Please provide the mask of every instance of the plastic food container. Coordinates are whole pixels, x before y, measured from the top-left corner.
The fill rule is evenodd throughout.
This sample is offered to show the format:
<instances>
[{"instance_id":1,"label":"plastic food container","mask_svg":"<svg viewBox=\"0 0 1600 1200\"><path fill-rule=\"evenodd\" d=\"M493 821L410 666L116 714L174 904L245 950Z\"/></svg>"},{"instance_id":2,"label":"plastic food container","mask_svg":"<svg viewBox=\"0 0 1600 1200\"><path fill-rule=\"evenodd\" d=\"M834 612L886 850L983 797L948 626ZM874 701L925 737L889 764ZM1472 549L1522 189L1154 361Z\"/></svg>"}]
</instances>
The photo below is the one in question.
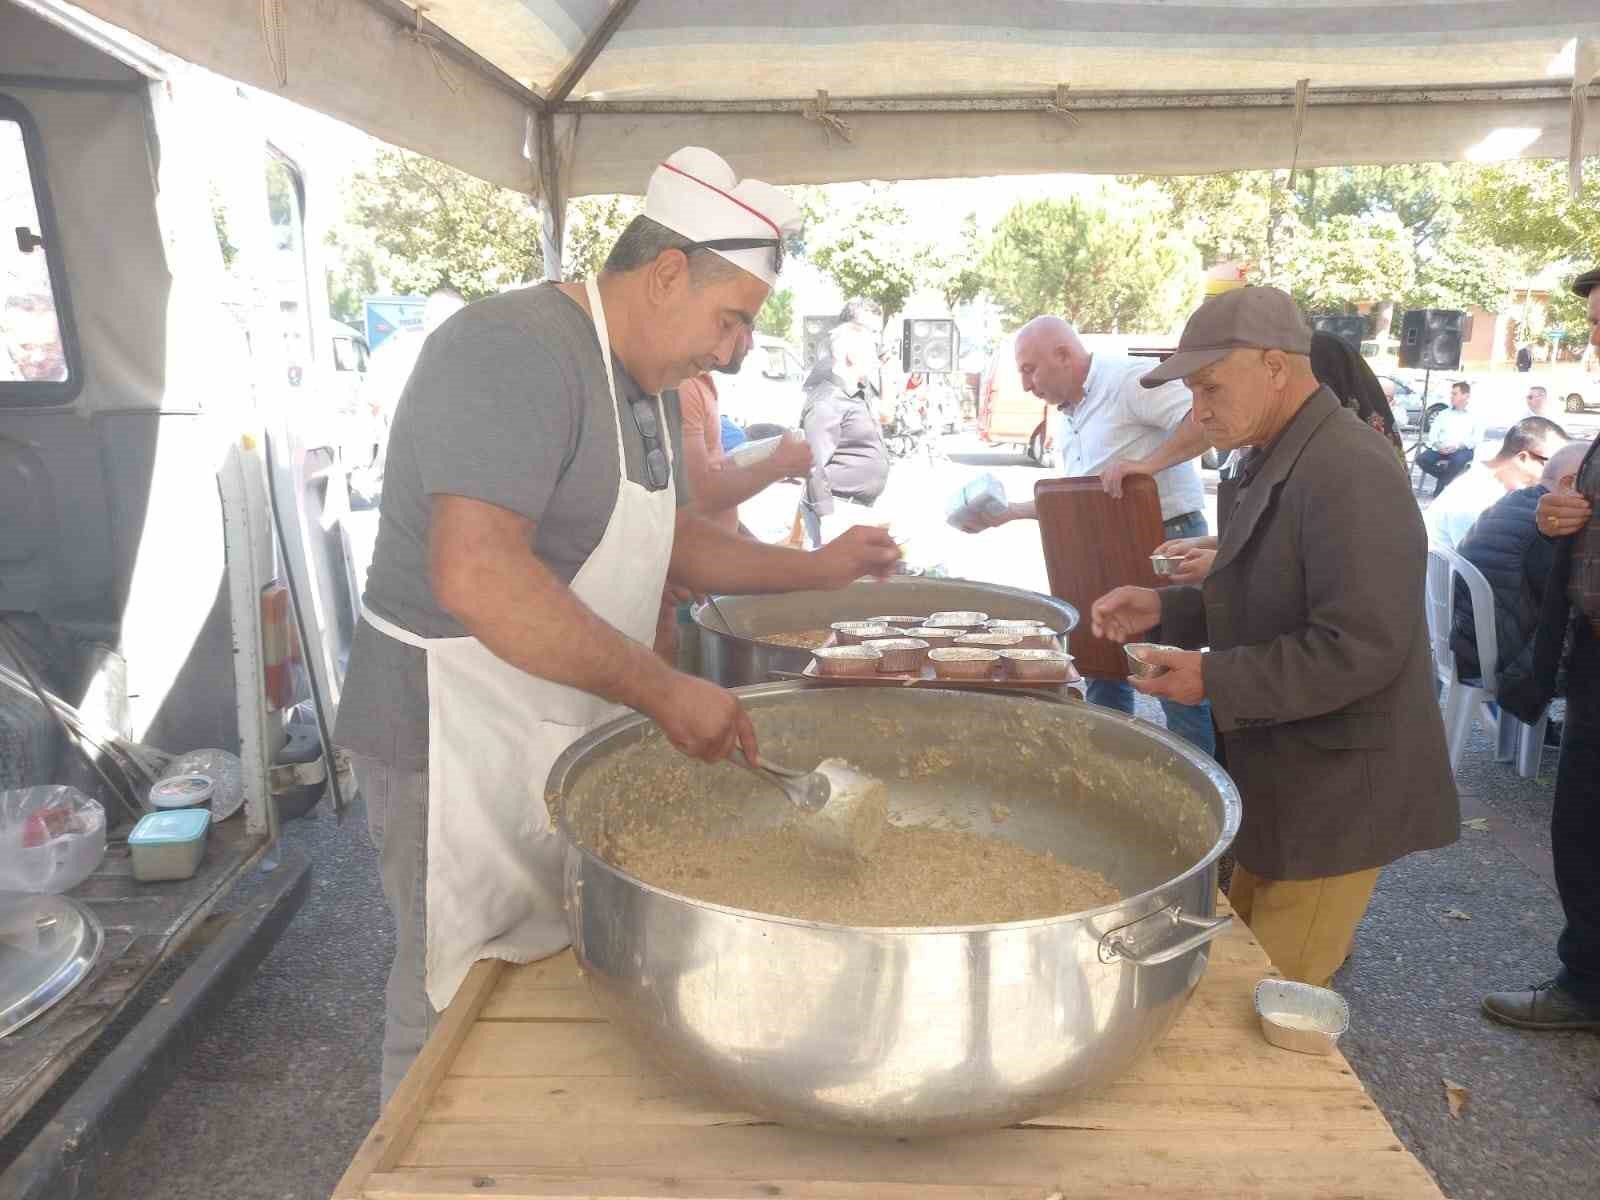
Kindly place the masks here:
<instances>
[{"instance_id":1,"label":"plastic food container","mask_svg":"<svg viewBox=\"0 0 1600 1200\"><path fill-rule=\"evenodd\" d=\"M991 678L994 669L1000 662L999 651L978 647L949 647L929 650L929 659L937 676L942 679L986 680Z\"/></svg>"},{"instance_id":2,"label":"plastic food container","mask_svg":"<svg viewBox=\"0 0 1600 1200\"><path fill-rule=\"evenodd\" d=\"M839 646L851 646L858 645L868 640L890 637L895 631L885 624L878 622L845 621L832 623L831 629Z\"/></svg>"},{"instance_id":3,"label":"plastic food container","mask_svg":"<svg viewBox=\"0 0 1600 1200\"><path fill-rule=\"evenodd\" d=\"M1280 979L1263 979L1255 988L1254 1001L1264 1037L1274 1045L1301 1053L1328 1054L1332 1052L1339 1038L1349 1027L1349 1007L1344 998L1334 991L1302 983Z\"/></svg>"},{"instance_id":4,"label":"plastic food container","mask_svg":"<svg viewBox=\"0 0 1600 1200\"><path fill-rule=\"evenodd\" d=\"M56 894L70 890L93 873L103 858L106 842L105 814L99 803L73 787L55 785L0 791L0 891Z\"/></svg>"},{"instance_id":5,"label":"plastic food container","mask_svg":"<svg viewBox=\"0 0 1600 1200\"><path fill-rule=\"evenodd\" d=\"M971 530L983 527L989 520L1005 516L1008 508L1007 496L1003 483L991 473L985 473L968 482L946 503L946 520L950 526L963 530Z\"/></svg>"},{"instance_id":6,"label":"plastic food container","mask_svg":"<svg viewBox=\"0 0 1600 1200\"><path fill-rule=\"evenodd\" d=\"M919 673L927 660L930 648L928 641L914 638L889 638L873 640L864 644L866 648L876 649L882 654L877 670L886 673Z\"/></svg>"},{"instance_id":7,"label":"plastic food container","mask_svg":"<svg viewBox=\"0 0 1600 1200\"><path fill-rule=\"evenodd\" d=\"M1056 650L1042 649L1007 649L1001 651L1000 655L1008 675L1019 680L1065 682L1069 679L1072 656Z\"/></svg>"},{"instance_id":8,"label":"plastic food container","mask_svg":"<svg viewBox=\"0 0 1600 1200\"><path fill-rule=\"evenodd\" d=\"M1178 648L1154 643L1129 643L1124 646L1125 657L1129 665L1130 675L1140 678L1154 678L1167 673L1170 668L1165 665L1145 661L1143 653L1150 650L1177 652Z\"/></svg>"},{"instance_id":9,"label":"plastic food container","mask_svg":"<svg viewBox=\"0 0 1600 1200\"><path fill-rule=\"evenodd\" d=\"M201 749L185 754L171 762L164 773L164 777L188 774L208 775L215 783L208 803L214 823L224 820L238 812L243 806L242 764L238 756L222 749Z\"/></svg>"},{"instance_id":10,"label":"plastic food container","mask_svg":"<svg viewBox=\"0 0 1600 1200\"><path fill-rule=\"evenodd\" d=\"M775 453L783 441L783 435L744 442L726 455L736 466L745 467L764 461Z\"/></svg>"},{"instance_id":11,"label":"plastic food container","mask_svg":"<svg viewBox=\"0 0 1600 1200\"><path fill-rule=\"evenodd\" d=\"M170 810L208 806L216 789L215 780L205 773L191 772L167 777L156 782L150 789L149 798L151 805L158 810Z\"/></svg>"},{"instance_id":12,"label":"plastic food container","mask_svg":"<svg viewBox=\"0 0 1600 1200\"><path fill-rule=\"evenodd\" d=\"M812 652L818 675L829 676L862 677L876 675L882 656L880 650L864 645L824 647Z\"/></svg>"},{"instance_id":13,"label":"plastic food container","mask_svg":"<svg viewBox=\"0 0 1600 1200\"><path fill-rule=\"evenodd\" d=\"M135 878L142 882L188 879L194 875L203 857L211 816L208 810L199 807L145 814L129 834L128 841Z\"/></svg>"}]
</instances>

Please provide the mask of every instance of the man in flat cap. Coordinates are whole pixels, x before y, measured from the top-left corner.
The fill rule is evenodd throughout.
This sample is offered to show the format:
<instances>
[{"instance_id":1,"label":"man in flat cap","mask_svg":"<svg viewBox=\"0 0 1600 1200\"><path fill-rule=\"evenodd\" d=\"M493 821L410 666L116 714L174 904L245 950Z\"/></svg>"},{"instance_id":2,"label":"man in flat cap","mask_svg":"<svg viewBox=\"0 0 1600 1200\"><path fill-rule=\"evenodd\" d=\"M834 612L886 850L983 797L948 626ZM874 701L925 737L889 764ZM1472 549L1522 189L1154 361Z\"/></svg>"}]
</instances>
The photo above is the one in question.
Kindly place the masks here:
<instances>
[{"instance_id":1,"label":"man in flat cap","mask_svg":"<svg viewBox=\"0 0 1600 1200\"><path fill-rule=\"evenodd\" d=\"M1231 902L1286 977L1325 986L1348 954L1381 866L1414 851L1444 846L1458 836L1458 803L1433 684L1431 650L1422 607L1427 539L1403 468L1390 447L1314 378L1309 357L1312 333L1288 296L1275 289L1250 286L1211 299L1189 319L1176 354L1142 379L1147 387L1182 377L1194 396L1193 416L1218 450L1251 447L1210 571L1201 586L1115 589L1091 606L1094 632L1118 641L1153 640L1193 648L1152 652L1169 673L1133 684L1145 693L1190 704L1209 700L1244 807Z\"/></svg>"},{"instance_id":2,"label":"man in flat cap","mask_svg":"<svg viewBox=\"0 0 1600 1200\"><path fill-rule=\"evenodd\" d=\"M708 762L757 749L750 721L730 692L674 670L650 649L666 581L701 592L833 588L892 569L899 552L882 530L857 528L814 554L742 539L684 508L680 416L661 394L689 377L728 362L779 275L785 237L799 228L799 210L778 188L743 179L711 151L687 147L660 164L650 180L644 211L621 235L599 275L583 285L543 284L470 304L430 335L397 407L388 447L379 531L335 737L354 759L398 939L387 992L382 1095L389 1096L474 961L488 956L523 962L556 952L569 942L562 906L562 837L552 827L544 790L554 759L585 732L632 708L654 719L677 749Z\"/></svg>"},{"instance_id":3,"label":"man in flat cap","mask_svg":"<svg viewBox=\"0 0 1600 1200\"><path fill-rule=\"evenodd\" d=\"M1572 480L1563 479L1539 501L1535 520L1540 535L1555 542L1555 562L1544 592L1544 608L1535 638L1534 671L1541 694L1533 703L1539 708L1555 694L1558 669L1565 666L1567 703L1551 824L1553 867L1566 924L1555 945L1561 965L1554 978L1525 989L1492 993L1483 999L1485 1014L1502 1023L1531 1030L1600 1029L1600 521L1595 514L1600 495L1600 462L1592 446ZM1576 278L1572 291L1586 299L1591 344L1600 350L1600 270L1600 266Z\"/></svg>"}]
</instances>

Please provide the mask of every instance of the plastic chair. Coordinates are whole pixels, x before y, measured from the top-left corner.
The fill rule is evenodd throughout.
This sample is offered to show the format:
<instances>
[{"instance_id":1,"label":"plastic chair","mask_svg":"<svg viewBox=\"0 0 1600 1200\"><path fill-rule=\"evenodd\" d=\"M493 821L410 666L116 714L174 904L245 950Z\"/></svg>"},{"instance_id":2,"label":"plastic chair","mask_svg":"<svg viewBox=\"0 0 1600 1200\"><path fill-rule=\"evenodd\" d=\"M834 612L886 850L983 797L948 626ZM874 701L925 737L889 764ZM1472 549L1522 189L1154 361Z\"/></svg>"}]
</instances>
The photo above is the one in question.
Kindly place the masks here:
<instances>
[{"instance_id":1,"label":"plastic chair","mask_svg":"<svg viewBox=\"0 0 1600 1200\"><path fill-rule=\"evenodd\" d=\"M1430 544L1425 594L1427 624L1436 672L1441 687L1449 757L1453 772L1458 767L1462 749L1475 721L1495 731L1497 761L1515 761L1518 774L1527 779L1539 774L1547 716L1530 726L1491 705L1498 661L1492 588L1479 570L1455 552L1439 544ZM1456 578L1464 580L1471 598L1481 680L1477 684L1460 680L1450 643Z\"/></svg>"}]
</instances>

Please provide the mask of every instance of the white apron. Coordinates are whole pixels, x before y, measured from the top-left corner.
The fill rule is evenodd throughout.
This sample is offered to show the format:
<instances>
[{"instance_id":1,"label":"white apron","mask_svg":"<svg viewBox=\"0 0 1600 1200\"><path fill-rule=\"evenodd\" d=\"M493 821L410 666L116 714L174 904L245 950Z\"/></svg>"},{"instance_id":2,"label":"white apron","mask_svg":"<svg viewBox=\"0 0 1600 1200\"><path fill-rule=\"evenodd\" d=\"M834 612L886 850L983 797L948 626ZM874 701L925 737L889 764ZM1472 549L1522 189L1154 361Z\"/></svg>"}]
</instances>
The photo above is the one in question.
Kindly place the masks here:
<instances>
[{"instance_id":1,"label":"white apron","mask_svg":"<svg viewBox=\"0 0 1600 1200\"><path fill-rule=\"evenodd\" d=\"M426 992L435 1010L445 1009L474 961L491 957L522 963L552 954L570 943L562 906L564 838L552 828L544 791L553 761L578 737L625 711L602 698L529 675L496 656L473 637L423 638L367 611L364 618L383 634L425 651L429 699L428 816L426 855ZM648 646L653 638L673 542L677 503L672 486L654 492L628 479L622 438L623 412L617 410L619 489L608 527L570 585L577 598L624 635ZM591 276L587 294L615 411L617 404L609 338L600 296ZM657 400L662 446L671 462L670 438Z\"/></svg>"}]
</instances>

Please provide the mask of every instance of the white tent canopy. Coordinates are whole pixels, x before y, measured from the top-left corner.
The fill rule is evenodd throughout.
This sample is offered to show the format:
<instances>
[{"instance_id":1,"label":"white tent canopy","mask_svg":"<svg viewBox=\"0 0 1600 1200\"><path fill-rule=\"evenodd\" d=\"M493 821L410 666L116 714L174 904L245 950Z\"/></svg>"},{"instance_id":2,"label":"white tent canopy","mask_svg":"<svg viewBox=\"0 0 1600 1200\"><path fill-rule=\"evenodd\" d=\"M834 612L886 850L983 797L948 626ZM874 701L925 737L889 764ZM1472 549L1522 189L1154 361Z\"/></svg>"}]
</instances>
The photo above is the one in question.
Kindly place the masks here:
<instances>
[{"instance_id":1,"label":"white tent canopy","mask_svg":"<svg viewBox=\"0 0 1600 1200\"><path fill-rule=\"evenodd\" d=\"M1230 169L1524 156L1573 157L1600 152L1600 121L1582 122L1600 64L1600 4L1593 0L985 0L426 0L422 12L397 0L81 0L81 9L210 69L286 96L482 177L554 200L595 192L640 191L657 160L684 143L713 146L745 173L781 183L1057 172L1195 173ZM57 0L18 0L62 16Z\"/></svg>"}]
</instances>

